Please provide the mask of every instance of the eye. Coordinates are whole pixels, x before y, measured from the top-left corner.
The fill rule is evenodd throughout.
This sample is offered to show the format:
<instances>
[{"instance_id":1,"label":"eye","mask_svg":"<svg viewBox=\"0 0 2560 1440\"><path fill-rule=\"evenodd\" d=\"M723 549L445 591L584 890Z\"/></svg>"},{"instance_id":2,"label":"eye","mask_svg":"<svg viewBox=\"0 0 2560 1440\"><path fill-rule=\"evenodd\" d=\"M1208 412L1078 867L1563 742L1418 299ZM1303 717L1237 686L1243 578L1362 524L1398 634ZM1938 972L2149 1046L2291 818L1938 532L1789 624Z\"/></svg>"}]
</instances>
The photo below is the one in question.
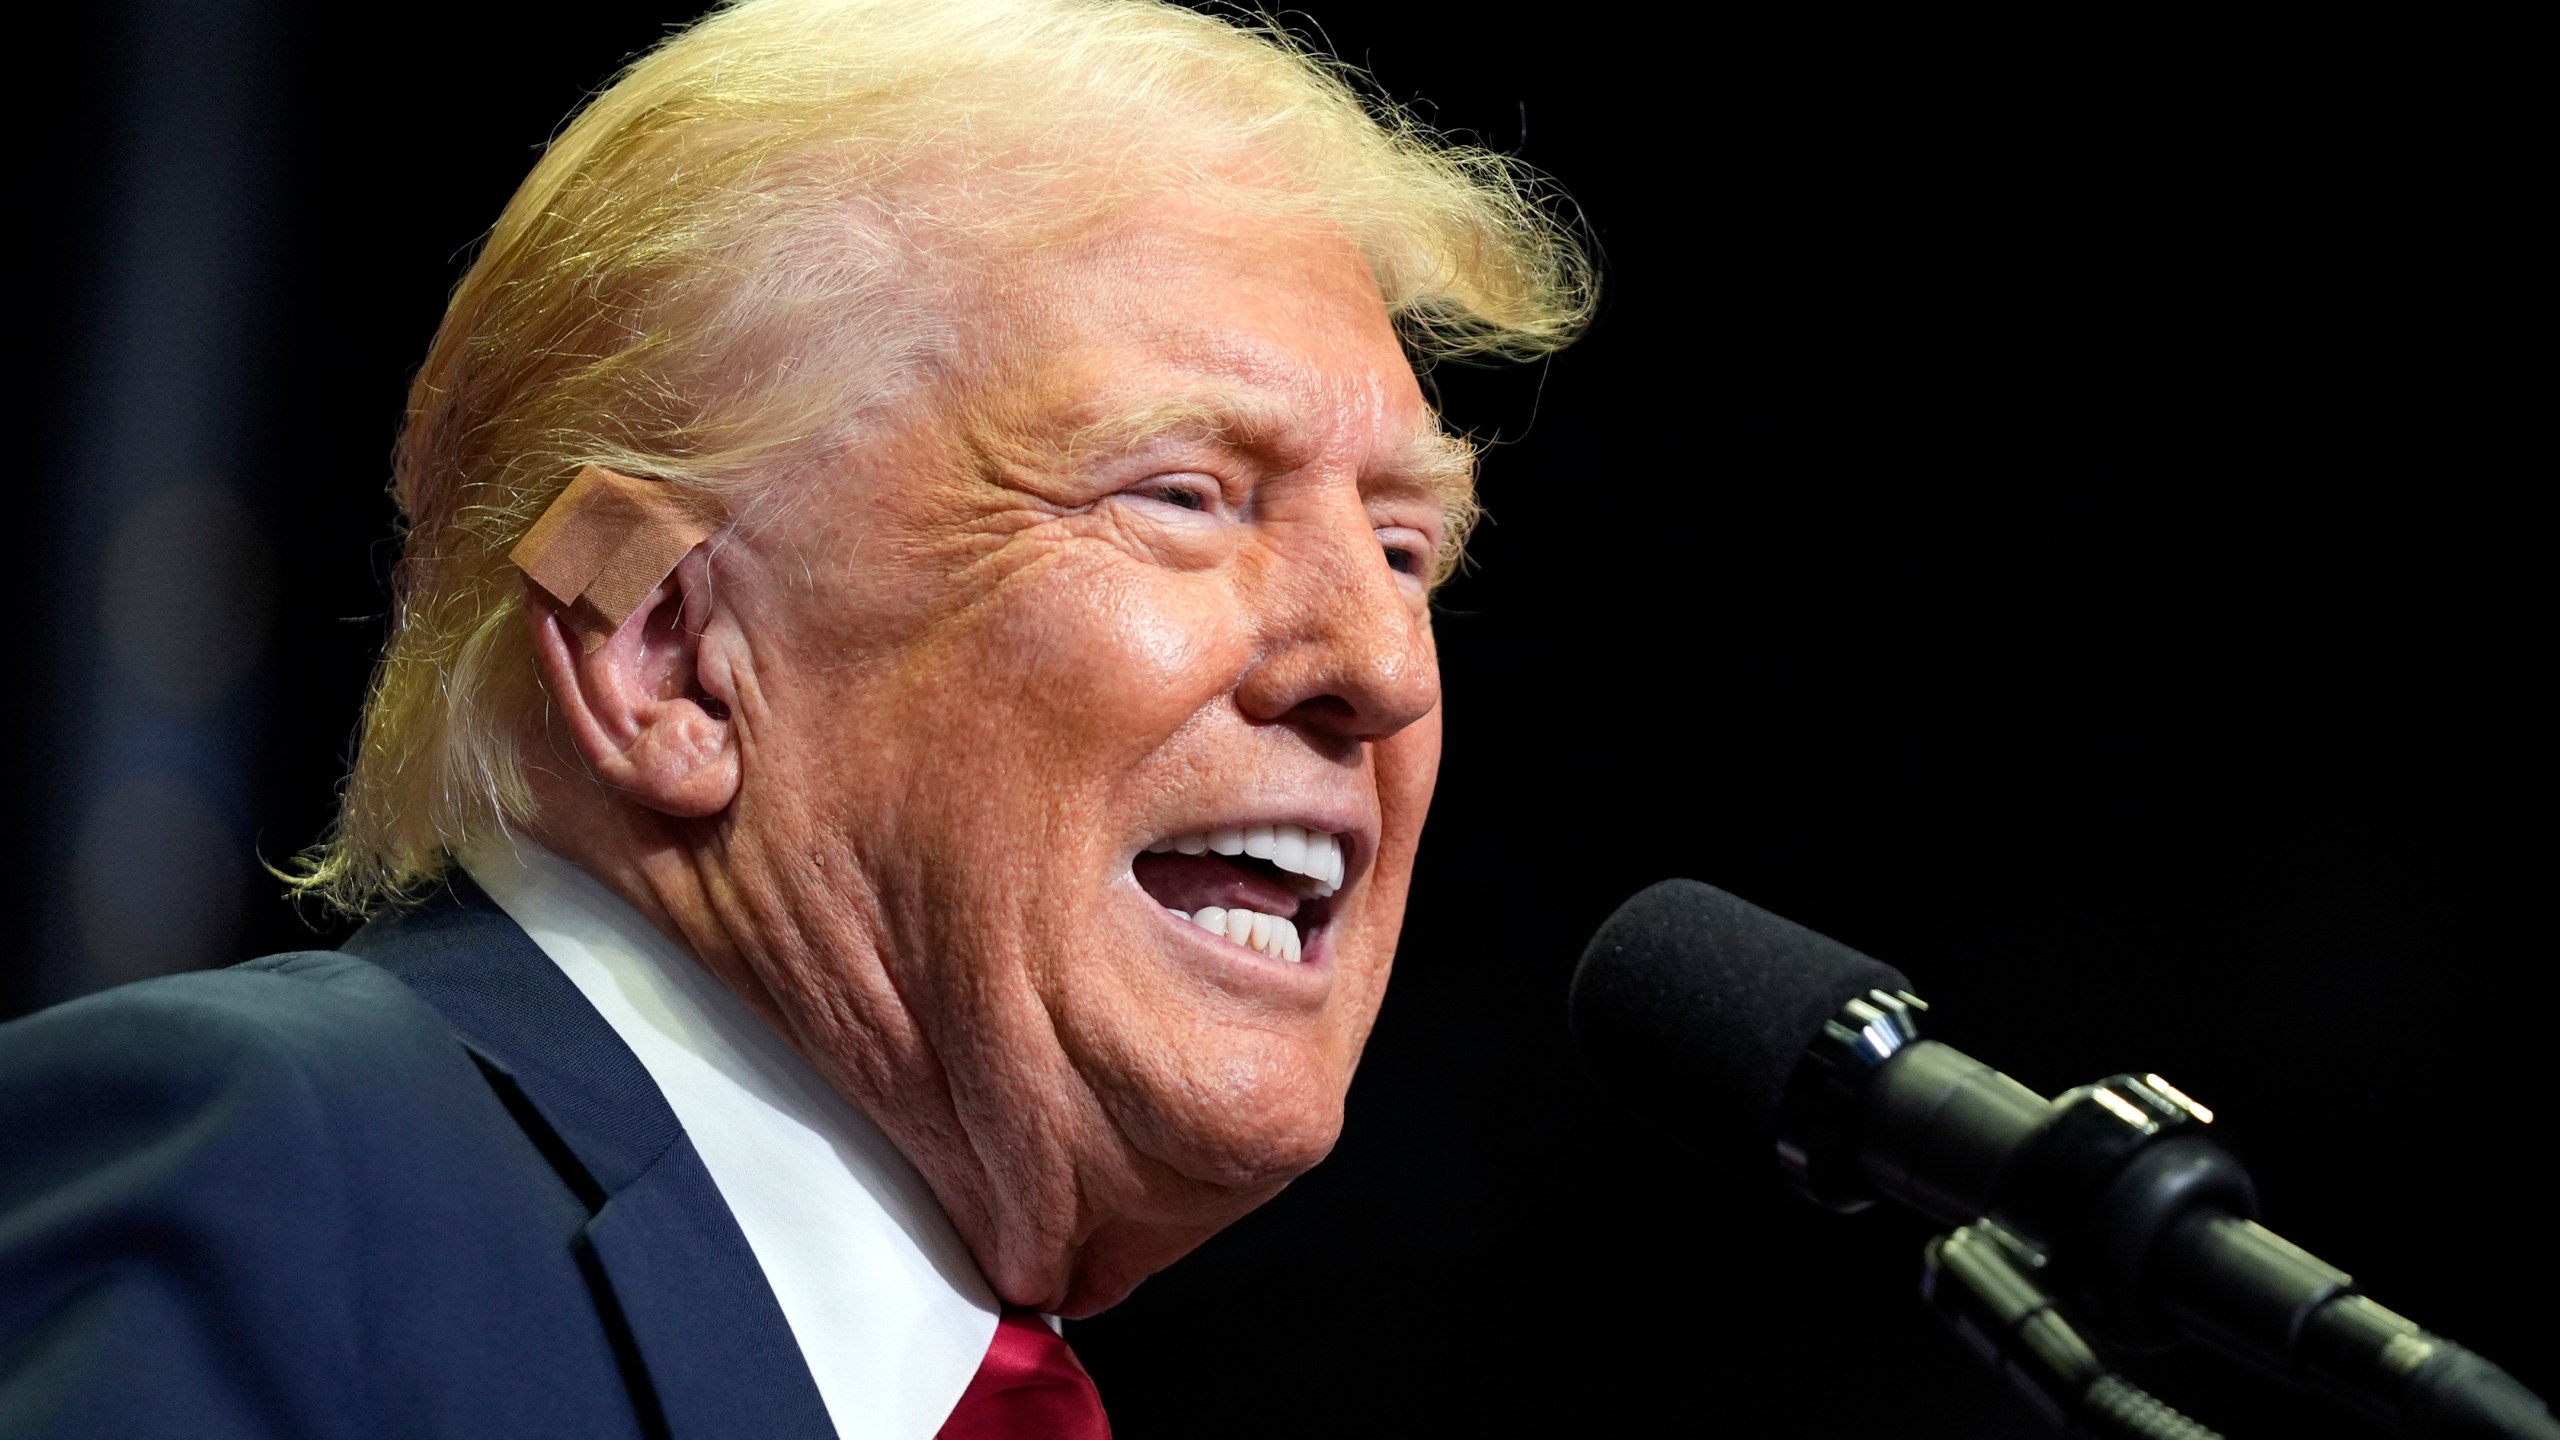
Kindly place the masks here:
<instances>
[{"instance_id":1,"label":"eye","mask_svg":"<svg viewBox=\"0 0 2560 1440\"><path fill-rule=\"evenodd\" d=\"M1206 475L1191 473L1178 473L1154 476L1130 487L1123 493L1196 513L1208 511L1216 505L1219 495L1216 480Z\"/></svg>"},{"instance_id":2,"label":"eye","mask_svg":"<svg viewBox=\"0 0 2560 1440\"><path fill-rule=\"evenodd\" d=\"M1426 580L1434 568L1436 548L1428 534L1409 526L1388 525L1377 528L1377 534L1389 569L1397 574Z\"/></svg>"}]
</instances>

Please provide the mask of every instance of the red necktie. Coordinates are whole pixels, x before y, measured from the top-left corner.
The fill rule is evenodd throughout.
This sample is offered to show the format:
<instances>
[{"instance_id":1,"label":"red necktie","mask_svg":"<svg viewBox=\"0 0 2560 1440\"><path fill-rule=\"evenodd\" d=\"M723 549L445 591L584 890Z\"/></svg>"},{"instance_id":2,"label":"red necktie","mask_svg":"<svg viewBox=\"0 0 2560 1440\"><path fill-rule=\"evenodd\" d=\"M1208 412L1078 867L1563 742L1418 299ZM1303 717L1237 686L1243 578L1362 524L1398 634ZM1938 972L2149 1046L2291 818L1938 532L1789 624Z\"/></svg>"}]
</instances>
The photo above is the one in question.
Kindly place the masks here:
<instances>
[{"instance_id":1,"label":"red necktie","mask_svg":"<svg viewBox=\"0 0 2560 1440\"><path fill-rule=\"evenodd\" d=\"M938 1440L1109 1440L1110 1429L1095 1386L1064 1340L1032 1311L1008 1308L1003 1313L988 1352L952 1414L938 1433Z\"/></svg>"}]
</instances>

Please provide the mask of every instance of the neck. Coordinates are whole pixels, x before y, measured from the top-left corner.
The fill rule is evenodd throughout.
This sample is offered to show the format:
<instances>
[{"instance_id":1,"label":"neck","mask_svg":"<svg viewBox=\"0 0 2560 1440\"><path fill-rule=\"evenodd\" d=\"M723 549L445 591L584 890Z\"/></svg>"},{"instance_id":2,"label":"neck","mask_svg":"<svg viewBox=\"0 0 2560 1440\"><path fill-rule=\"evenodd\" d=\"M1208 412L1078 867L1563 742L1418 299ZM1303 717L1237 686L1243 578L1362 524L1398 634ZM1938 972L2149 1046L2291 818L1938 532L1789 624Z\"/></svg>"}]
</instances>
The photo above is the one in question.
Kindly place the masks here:
<instances>
[{"instance_id":1,"label":"neck","mask_svg":"<svg viewBox=\"0 0 2560 1440\"><path fill-rule=\"evenodd\" d=\"M542 794L529 838L599 881L696 960L790 1044L849 1103L866 1114L924 1178L992 1287L1009 1304L1076 1317L1113 1306L1145 1279L1269 1196L1237 1194L1136 1156L1133 1173L1081 1174L1069 1136L1023 1145L1003 1119L973 1127L955 1102L942 1054L917 1022L881 960L879 904L861 875L822 888L831 901L822 913L802 913L770 878L792 861L751 851L722 820L671 820L586 781L573 793Z\"/></svg>"},{"instance_id":2,"label":"neck","mask_svg":"<svg viewBox=\"0 0 2560 1440\"><path fill-rule=\"evenodd\" d=\"M720 821L673 821L580 778L543 786L527 837L598 881L704 967L801 1055L839 1094L869 1117L924 1177L991 1285L1006 1302L1057 1313L1075 1289L1076 1253L1094 1226L1084 1221L1073 1184L1029 1184L986 1163L958 1115L940 1060L879 965L874 928L856 923L866 904L843 916L797 916L753 876L770 872L734 852ZM1049 1204L1002 1203L997 1196L1054 1196Z\"/></svg>"}]
</instances>

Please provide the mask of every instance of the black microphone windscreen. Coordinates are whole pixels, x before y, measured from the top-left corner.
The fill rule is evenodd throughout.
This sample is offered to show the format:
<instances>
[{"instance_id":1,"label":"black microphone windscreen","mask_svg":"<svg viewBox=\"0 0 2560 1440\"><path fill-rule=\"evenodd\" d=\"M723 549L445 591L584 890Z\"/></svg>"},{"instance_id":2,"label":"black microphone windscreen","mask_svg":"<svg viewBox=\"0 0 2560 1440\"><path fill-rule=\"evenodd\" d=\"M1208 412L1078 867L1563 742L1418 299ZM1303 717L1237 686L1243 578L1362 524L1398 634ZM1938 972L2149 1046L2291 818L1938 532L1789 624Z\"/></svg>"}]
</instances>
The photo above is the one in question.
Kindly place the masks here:
<instances>
[{"instance_id":1,"label":"black microphone windscreen","mask_svg":"<svg viewBox=\"0 0 2560 1440\"><path fill-rule=\"evenodd\" d=\"M1625 903L1602 925L1580 959L1571 987L1569 1017L1584 1062L1611 1093L1679 1124L1731 1165L1771 1167L1778 1107L1790 1076L1827 1018L1868 990L1908 991L1907 979L1888 965L1709 885L1677 878L1654 884Z\"/></svg>"}]
</instances>

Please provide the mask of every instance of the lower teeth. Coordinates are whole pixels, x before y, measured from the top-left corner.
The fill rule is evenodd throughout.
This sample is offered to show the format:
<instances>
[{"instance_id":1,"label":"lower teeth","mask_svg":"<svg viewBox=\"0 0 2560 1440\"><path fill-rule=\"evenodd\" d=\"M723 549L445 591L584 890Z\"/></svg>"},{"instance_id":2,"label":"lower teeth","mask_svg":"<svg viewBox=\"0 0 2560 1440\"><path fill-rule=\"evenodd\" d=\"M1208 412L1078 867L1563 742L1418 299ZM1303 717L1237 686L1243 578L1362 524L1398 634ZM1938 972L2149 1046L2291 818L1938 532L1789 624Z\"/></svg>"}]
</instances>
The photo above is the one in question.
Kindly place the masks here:
<instances>
[{"instance_id":1,"label":"lower teeth","mask_svg":"<svg viewBox=\"0 0 2560 1440\"><path fill-rule=\"evenodd\" d=\"M1295 963L1302 961L1302 943L1295 924L1290 920L1247 910L1209 906L1192 913L1174 911L1201 928L1266 956Z\"/></svg>"}]
</instances>

